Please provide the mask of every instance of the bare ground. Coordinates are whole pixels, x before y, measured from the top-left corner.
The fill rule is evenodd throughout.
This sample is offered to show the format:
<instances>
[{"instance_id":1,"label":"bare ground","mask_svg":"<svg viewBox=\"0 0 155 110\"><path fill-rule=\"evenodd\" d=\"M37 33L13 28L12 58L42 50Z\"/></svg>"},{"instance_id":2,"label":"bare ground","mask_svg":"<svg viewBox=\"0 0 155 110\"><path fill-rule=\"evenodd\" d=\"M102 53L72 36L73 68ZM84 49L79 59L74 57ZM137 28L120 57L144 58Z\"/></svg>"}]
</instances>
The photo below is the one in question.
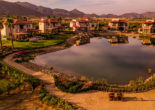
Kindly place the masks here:
<instances>
[{"instance_id":1,"label":"bare ground","mask_svg":"<svg viewBox=\"0 0 155 110\"><path fill-rule=\"evenodd\" d=\"M38 89L37 91L36 91L32 93L31 91L23 92L13 95L1 95L0 98L0 110L53 110L52 107L47 106L46 104L42 104L39 100L38 96L39 97Z\"/></svg>"}]
</instances>

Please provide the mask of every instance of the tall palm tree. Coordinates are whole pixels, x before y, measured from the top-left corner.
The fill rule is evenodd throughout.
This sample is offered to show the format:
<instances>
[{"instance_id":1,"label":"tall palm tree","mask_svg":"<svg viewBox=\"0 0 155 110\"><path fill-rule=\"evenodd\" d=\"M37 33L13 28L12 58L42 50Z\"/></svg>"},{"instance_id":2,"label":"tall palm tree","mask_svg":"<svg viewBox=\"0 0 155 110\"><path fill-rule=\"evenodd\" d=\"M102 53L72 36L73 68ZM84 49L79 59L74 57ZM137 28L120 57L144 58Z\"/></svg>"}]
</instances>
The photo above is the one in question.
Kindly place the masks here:
<instances>
[{"instance_id":1,"label":"tall palm tree","mask_svg":"<svg viewBox=\"0 0 155 110\"><path fill-rule=\"evenodd\" d=\"M12 29L14 28L14 21L12 17L8 17L7 19L6 17L6 23L10 31L9 35L11 39L12 47L13 50L14 48L14 46L13 39L14 41Z\"/></svg>"},{"instance_id":2,"label":"tall palm tree","mask_svg":"<svg viewBox=\"0 0 155 110\"><path fill-rule=\"evenodd\" d=\"M0 47L2 55L3 53L3 46L2 42L1 31L3 28L3 24L4 23L0 22Z\"/></svg>"}]
</instances>

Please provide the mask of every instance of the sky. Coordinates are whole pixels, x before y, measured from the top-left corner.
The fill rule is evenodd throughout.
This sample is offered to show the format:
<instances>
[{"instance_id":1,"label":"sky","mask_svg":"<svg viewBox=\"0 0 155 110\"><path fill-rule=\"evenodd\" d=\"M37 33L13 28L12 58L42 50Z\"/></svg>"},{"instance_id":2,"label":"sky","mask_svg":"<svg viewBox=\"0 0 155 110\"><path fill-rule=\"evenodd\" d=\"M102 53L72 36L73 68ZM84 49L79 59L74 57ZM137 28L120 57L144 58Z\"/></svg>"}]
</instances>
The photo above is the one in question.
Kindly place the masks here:
<instances>
[{"instance_id":1,"label":"sky","mask_svg":"<svg viewBox=\"0 0 155 110\"><path fill-rule=\"evenodd\" d=\"M134 12L141 13L150 11L154 11L155 13L155 8L154 3L155 5L155 0L5 0L7 1L14 2L18 1L25 2L29 2L38 5L49 7L53 9L54 8L58 8L70 10L77 9L86 13L92 14L90 13L103 14L107 14L112 13L110 14L115 14L119 15L125 13Z\"/></svg>"}]
</instances>

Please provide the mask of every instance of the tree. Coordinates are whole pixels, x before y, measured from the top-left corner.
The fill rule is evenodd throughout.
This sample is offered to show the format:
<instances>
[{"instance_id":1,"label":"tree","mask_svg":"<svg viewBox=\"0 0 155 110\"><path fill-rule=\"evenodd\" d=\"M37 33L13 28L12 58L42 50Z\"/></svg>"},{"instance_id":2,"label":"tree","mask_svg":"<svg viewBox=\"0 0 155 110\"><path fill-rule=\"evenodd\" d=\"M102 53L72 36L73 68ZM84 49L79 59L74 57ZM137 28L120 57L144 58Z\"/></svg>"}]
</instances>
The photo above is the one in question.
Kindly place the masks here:
<instances>
[{"instance_id":1,"label":"tree","mask_svg":"<svg viewBox=\"0 0 155 110\"><path fill-rule=\"evenodd\" d=\"M135 86L135 82L136 81L132 80L129 82L129 86Z\"/></svg>"},{"instance_id":2,"label":"tree","mask_svg":"<svg viewBox=\"0 0 155 110\"><path fill-rule=\"evenodd\" d=\"M10 16L6 18L6 23L10 31L9 35L11 39L12 47L13 50L14 48L13 40L14 40L12 33L12 29L14 28L14 21L12 17Z\"/></svg>"},{"instance_id":3,"label":"tree","mask_svg":"<svg viewBox=\"0 0 155 110\"><path fill-rule=\"evenodd\" d=\"M2 55L3 53L3 46L2 41L1 30L3 29L3 25L1 21L0 23L0 47Z\"/></svg>"},{"instance_id":4,"label":"tree","mask_svg":"<svg viewBox=\"0 0 155 110\"><path fill-rule=\"evenodd\" d=\"M143 84L143 80L144 82L143 77L139 77L137 80L137 83L140 84L138 85Z\"/></svg>"}]
</instances>

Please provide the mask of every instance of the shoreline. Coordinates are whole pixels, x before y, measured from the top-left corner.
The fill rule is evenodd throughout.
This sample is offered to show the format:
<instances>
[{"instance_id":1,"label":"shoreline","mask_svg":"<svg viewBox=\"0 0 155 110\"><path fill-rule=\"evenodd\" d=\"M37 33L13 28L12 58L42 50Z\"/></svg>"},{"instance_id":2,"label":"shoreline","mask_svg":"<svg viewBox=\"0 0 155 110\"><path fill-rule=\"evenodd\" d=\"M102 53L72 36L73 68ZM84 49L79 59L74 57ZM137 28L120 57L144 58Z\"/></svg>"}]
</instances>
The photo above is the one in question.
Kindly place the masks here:
<instances>
[{"instance_id":1,"label":"shoreline","mask_svg":"<svg viewBox=\"0 0 155 110\"><path fill-rule=\"evenodd\" d=\"M14 67L26 73L36 77L40 79L46 83L45 89L46 87L46 89L49 93L74 104L87 110L116 110L114 109L121 110L144 110L148 109L150 110L154 110L155 106L155 100L154 102L155 94L155 90L151 90L146 92L136 93L124 93L124 101L109 101L108 94L107 92L101 91L90 91L82 93L73 94L69 93L65 93L59 90L54 84L54 82L53 77L50 76L46 74L44 74L40 72L31 70L19 64L12 61L12 59L11 59L13 54L12 54L8 56L2 60L9 65ZM142 106L143 105L145 106Z\"/></svg>"},{"instance_id":2,"label":"shoreline","mask_svg":"<svg viewBox=\"0 0 155 110\"><path fill-rule=\"evenodd\" d=\"M26 67L35 71L35 70L40 71L46 74L52 75L56 74L66 76L64 77L69 77L75 79L81 79L79 78L84 77L88 80L90 79L89 77L82 75L78 73L64 73L54 70L50 70L50 68L44 66L38 65L32 62L25 62L27 63L22 63L22 65L24 65ZM74 36L69 39L64 43L63 44L49 47L38 49L36 50L40 50L44 52L37 53L37 55L36 56L45 54L49 53L63 50L68 48L69 47L65 47L65 43L68 43L68 40L71 41L72 41L72 45L72 47L74 43L73 42L77 41L76 40L76 37L78 36ZM123 82L122 84L110 83L108 81L108 84L113 85L118 85L120 87L128 87L129 83L129 82L124 84ZM155 74L150 75L152 76L147 77L144 79L144 83L149 82L147 81L151 80L152 77L155 76ZM136 80L137 79L133 80L136 81ZM100 80L99 78L98 80Z\"/></svg>"}]
</instances>

